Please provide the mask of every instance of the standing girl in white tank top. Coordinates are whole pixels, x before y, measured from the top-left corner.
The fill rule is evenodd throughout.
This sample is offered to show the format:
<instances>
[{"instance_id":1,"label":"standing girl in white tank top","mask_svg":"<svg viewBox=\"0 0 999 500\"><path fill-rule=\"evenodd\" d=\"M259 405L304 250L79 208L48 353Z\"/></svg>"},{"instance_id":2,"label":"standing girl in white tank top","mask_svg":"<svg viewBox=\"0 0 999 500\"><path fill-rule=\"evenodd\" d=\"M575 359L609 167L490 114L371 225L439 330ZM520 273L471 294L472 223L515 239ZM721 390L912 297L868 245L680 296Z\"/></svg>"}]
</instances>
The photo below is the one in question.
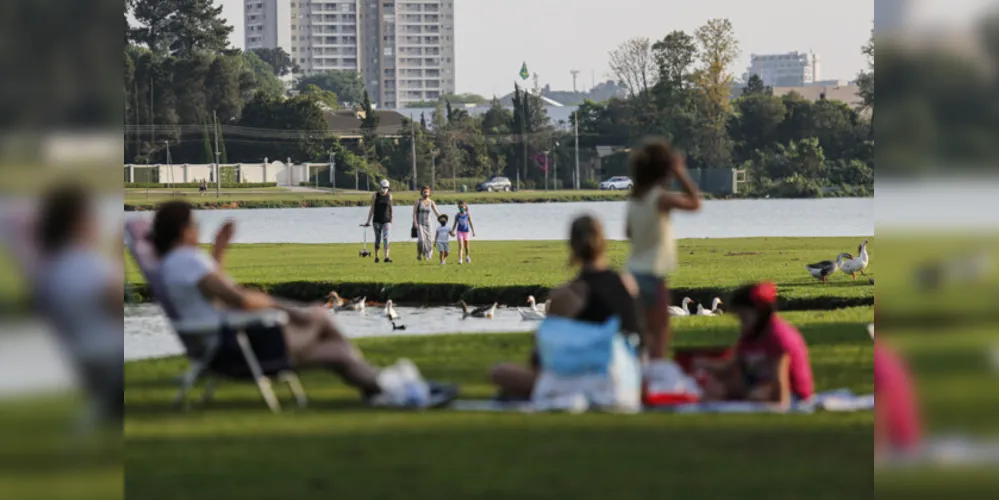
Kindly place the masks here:
<instances>
[{"instance_id":1,"label":"standing girl in white tank top","mask_svg":"<svg viewBox=\"0 0 999 500\"><path fill-rule=\"evenodd\" d=\"M634 186L627 204L627 234L632 247L627 266L636 279L644 312L645 328L643 343L649 359L645 375L648 393L655 392L656 382L671 371L664 359L668 346L670 331L668 309L670 299L666 275L677 267L677 246L670 217L673 210L696 211L701 207L701 194L687 173L684 158L673 150L665 140L650 140L632 153L631 164ZM675 178L682 187L683 193L672 193L667 190Z\"/></svg>"}]
</instances>

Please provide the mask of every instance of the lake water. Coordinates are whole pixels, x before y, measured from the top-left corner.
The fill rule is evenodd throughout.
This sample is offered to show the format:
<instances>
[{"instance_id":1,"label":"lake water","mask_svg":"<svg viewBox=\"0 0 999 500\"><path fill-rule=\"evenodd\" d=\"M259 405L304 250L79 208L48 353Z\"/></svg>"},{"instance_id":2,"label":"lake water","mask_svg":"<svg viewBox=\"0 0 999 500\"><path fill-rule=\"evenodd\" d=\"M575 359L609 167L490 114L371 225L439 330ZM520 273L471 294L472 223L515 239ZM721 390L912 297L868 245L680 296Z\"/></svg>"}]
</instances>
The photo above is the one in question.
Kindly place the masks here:
<instances>
[{"instance_id":1,"label":"lake water","mask_svg":"<svg viewBox=\"0 0 999 500\"><path fill-rule=\"evenodd\" d=\"M406 331L393 331L391 323L381 314L382 309L372 307L364 312L340 312L335 314L336 322L349 337L356 338L403 335L437 335L448 332L468 334L521 332L531 331L539 323L523 320L516 308L499 308L493 320L472 318L463 319L459 309L440 307L422 309L401 307L395 308L400 317L396 324L406 326ZM125 307L124 329L125 333L124 353L125 361L183 354L183 349L158 306L149 304Z\"/></svg>"},{"instance_id":2,"label":"lake water","mask_svg":"<svg viewBox=\"0 0 999 500\"><path fill-rule=\"evenodd\" d=\"M871 236L875 232L874 198L846 198L842 199L707 201L697 214L677 213L674 218L677 238L800 237ZM365 234L359 226L366 220L369 209L364 207L340 207L336 208L209 210L198 212L202 242L210 243L218 227L225 219L234 219L237 225L236 243L305 243L312 244L361 242ZM470 210L479 240L552 240L567 239L570 221L577 215L587 213L603 218L609 239L625 240L625 202L587 202L582 203L509 204L473 205ZM396 241L410 241L412 206L395 207L395 222L390 237ZM453 218L455 206L441 206L441 211ZM151 212L128 213L126 217L152 217Z\"/></svg>"}]
</instances>

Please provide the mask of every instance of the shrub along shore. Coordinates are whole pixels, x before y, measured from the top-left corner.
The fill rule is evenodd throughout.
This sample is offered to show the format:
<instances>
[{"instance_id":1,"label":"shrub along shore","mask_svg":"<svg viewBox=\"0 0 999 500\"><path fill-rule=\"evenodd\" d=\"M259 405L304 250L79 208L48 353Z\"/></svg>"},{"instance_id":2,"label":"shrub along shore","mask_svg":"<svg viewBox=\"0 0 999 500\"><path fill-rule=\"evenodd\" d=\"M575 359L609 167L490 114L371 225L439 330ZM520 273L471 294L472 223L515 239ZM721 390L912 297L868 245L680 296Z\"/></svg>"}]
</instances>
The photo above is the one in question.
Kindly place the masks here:
<instances>
[{"instance_id":1,"label":"shrub along shore","mask_svg":"<svg viewBox=\"0 0 999 500\"><path fill-rule=\"evenodd\" d=\"M498 303L510 306L522 306L530 294L543 301L550 290L572 276L566 264L566 244L562 242L472 242L473 264L458 266L454 259L445 266L415 260L415 244L407 242L392 244L394 263L376 265L372 259L358 257L356 244L315 245L281 244L234 245L227 259L227 270L239 283L268 291L279 297L302 301L320 301L334 290L344 297L366 296L369 301L382 302L390 299L398 303L419 306L451 305L461 300L474 304ZM732 290L748 282L768 279L776 282L780 290L781 307L786 310L823 310L873 305L875 288L865 279L854 280L840 272L826 285L810 277L804 264L824 260L855 247L862 237L850 238L763 238L684 240L679 241L680 267L671 277L672 302L677 305L686 295L708 307L714 297L725 299ZM129 258L127 299L132 302L150 301L149 291ZM627 245L623 242L611 242L609 252L612 265L620 268L626 259Z\"/></svg>"}]
</instances>

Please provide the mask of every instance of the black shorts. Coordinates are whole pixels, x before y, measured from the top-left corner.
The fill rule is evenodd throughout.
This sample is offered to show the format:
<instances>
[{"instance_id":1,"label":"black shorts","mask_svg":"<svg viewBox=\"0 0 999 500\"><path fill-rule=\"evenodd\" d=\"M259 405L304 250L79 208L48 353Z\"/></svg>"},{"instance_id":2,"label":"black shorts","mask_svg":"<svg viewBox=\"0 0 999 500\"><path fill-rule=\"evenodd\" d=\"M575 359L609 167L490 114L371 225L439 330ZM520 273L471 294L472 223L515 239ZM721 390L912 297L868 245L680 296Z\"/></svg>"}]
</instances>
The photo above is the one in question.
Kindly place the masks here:
<instances>
[{"instance_id":1,"label":"black shorts","mask_svg":"<svg viewBox=\"0 0 999 500\"><path fill-rule=\"evenodd\" d=\"M282 328L278 327L249 327L245 331L252 350L261 366L263 374L269 376L292 368ZM237 340L237 331L231 328L226 327L220 332L221 342L211 364L211 370L222 375L239 378L251 377L252 373Z\"/></svg>"}]
</instances>

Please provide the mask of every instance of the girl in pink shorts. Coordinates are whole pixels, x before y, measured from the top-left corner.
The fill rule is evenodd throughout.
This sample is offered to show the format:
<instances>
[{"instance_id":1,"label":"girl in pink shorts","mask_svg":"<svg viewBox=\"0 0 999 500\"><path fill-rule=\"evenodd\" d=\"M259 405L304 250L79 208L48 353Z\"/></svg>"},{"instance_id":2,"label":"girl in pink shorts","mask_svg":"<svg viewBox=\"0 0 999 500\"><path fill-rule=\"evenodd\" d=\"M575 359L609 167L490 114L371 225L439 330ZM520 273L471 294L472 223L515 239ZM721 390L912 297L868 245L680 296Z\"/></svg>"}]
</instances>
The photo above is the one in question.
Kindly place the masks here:
<instances>
[{"instance_id":1,"label":"girl in pink shorts","mask_svg":"<svg viewBox=\"0 0 999 500\"><path fill-rule=\"evenodd\" d=\"M458 242L459 252L459 259L458 264L467 263L471 263L469 247L470 236L474 238L475 234L474 225L470 216L467 203L463 201L459 201L458 206L458 213L455 217L452 232L456 234Z\"/></svg>"}]
</instances>

